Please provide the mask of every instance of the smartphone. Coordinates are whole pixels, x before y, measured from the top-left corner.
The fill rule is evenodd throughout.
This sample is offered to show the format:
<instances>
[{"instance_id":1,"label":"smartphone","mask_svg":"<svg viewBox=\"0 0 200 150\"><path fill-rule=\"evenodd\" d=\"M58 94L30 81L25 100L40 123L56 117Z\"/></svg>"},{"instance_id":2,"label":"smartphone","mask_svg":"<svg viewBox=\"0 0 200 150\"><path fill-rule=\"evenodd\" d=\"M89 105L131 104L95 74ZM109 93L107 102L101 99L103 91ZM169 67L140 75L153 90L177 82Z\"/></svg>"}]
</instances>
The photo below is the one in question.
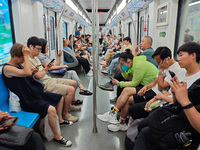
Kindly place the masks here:
<instances>
[{"instance_id":1,"label":"smartphone","mask_svg":"<svg viewBox=\"0 0 200 150\"><path fill-rule=\"evenodd\" d=\"M15 117L13 118L12 118L0 121L0 127L7 127L14 126L18 120L19 118L20 117Z\"/></svg>"},{"instance_id":2,"label":"smartphone","mask_svg":"<svg viewBox=\"0 0 200 150\"><path fill-rule=\"evenodd\" d=\"M176 75L175 74L174 72L169 70L169 74L170 74L172 78Z\"/></svg>"},{"instance_id":3,"label":"smartphone","mask_svg":"<svg viewBox=\"0 0 200 150\"><path fill-rule=\"evenodd\" d=\"M48 65L49 67L50 63L52 63L56 60L54 59L52 59Z\"/></svg>"},{"instance_id":4,"label":"smartphone","mask_svg":"<svg viewBox=\"0 0 200 150\"><path fill-rule=\"evenodd\" d=\"M110 76L109 77L112 81L113 78Z\"/></svg>"}]
</instances>

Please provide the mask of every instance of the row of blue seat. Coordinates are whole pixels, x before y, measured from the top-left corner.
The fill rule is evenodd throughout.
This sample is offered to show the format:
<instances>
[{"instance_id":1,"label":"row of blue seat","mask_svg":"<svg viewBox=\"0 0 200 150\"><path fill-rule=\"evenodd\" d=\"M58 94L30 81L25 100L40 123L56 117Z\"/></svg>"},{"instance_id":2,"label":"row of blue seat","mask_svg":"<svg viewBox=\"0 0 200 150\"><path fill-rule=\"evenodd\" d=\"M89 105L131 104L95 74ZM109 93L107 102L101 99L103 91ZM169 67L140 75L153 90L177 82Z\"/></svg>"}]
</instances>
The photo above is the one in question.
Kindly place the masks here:
<instances>
[{"instance_id":1,"label":"row of blue seat","mask_svg":"<svg viewBox=\"0 0 200 150\"><path fill-rule=\"evenodd\" d=\"M13 113L9 112L9 93L8 89L5 84L2 78L2 74L0 72L0 110L6 112L7 112L12 116L19 117L19 121L18 119L17 124L23 126L27 127L32 128L39 118L39 114L37 113L26 112L22 110L18 112Z\"/></svg>"}]
</instances>

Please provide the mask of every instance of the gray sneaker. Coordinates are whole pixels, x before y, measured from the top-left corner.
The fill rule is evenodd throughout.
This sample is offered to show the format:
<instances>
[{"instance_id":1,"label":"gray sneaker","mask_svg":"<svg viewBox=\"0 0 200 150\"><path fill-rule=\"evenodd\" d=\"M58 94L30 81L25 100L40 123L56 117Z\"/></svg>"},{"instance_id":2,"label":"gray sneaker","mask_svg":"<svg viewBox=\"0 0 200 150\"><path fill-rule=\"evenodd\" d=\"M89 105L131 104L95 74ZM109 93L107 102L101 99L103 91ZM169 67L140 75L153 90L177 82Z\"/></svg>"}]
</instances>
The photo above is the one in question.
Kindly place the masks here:
<instances>
[{"instance_id":1,"label":"gray sneaker","mask_svg":"<svg viewBox=\"0 0 200 150\"><path fill-rule=\"evenodd\" d=\"M98 87L102 89L102 90L113 91L114 91L113 85L109 82L105 83L107 84L101 85Z\"/></svg>"},{"instance_id":2,"label":"gray sneaker","mask_svg":"<svg viewBox=\"0 0 200 150\"><path fill-rule=\"evenodd\" d=\"M112 103L116 103L117 99L117 97L116 97L112 99L110 99L111 104Z\"/></svg>"}]
</instances>

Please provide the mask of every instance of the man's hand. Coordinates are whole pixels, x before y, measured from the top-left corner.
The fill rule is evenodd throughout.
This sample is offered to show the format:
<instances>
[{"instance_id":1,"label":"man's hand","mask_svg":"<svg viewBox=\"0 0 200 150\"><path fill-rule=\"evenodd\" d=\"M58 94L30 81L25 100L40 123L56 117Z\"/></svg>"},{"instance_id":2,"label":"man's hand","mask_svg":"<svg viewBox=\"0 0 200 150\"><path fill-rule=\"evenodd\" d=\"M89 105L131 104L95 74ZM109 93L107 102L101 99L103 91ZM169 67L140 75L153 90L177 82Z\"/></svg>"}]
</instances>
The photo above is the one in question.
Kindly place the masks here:
<instances>
[{"instance_id":1,"label":"man's hand","mask_svg":"<svg viewBox=\"0 0 200 150\"><path fill-rule=\"evenodd\" d=\"M119 85L119 81L116 79L112 78L111 80L113 85Z\"/></svg>"},{"instance_id":2,"label":"man's hand","mask_svg":"<svg viewBox=\"0 0 200 150\"><path fill-rule=\"evenodd\" d=\"M140 90L137 94L140 96L142 96L146 93L147 89L147 86L145 86L141 89Z\"/></svg>"},{"instance_id":3,"label":"man's hand","mask_svg":"<svg viewBox=\"0 0 200 150\"><path fill-rule=\"evenodd\" d=\"M58 57L61 57L63 52L63 50L59 50L58 55Z\"/></svg>"},{"instance_id":4,"label":"man's hand","mask_svg":"<svg viewBox=\"0 0 200 150\"><path fill-rule=\"evenodd\" d=\"M38 64L36 67L32 68L31 67L32 74L34 74L38 72L39 70Z\"/></svg>"},{"instance_id":5,"label":"man's hand","mask_svg":"<svg viewBox=\"0 0 200 150\"><path fill-rule=\"evenodd\" d=\"M146 103L145 108L149 107L151 104L152 103L156 101L156 98L155 97L153 98ZM151 110L145 110L149 112Z\"/></svg>"},{"instance_id":6,"label":"man's hand","mask_svg":"<svg viewBox=\"0 0 200 150\"><path fill-rule=\"evenodd\" d=\"M159 65L159 70L162 71L163 71L169 67L169 58L165 58L163 61L162 59Z\"/></svg>"},{"instance_id":7,"label":"man's hand","mask_svg":"<svg viewBox=\"0 0 200 150\"><path fill-rule=\"evenodd\" d=\"M185 106L189 104L190 102L188 97L187 84L187 83L182 81L181 83L176 76L172 79L173 84L170 84L172 91L174 91L175 95L176 98L179 103L183 106Z\"/></svg>"}]
</instances>

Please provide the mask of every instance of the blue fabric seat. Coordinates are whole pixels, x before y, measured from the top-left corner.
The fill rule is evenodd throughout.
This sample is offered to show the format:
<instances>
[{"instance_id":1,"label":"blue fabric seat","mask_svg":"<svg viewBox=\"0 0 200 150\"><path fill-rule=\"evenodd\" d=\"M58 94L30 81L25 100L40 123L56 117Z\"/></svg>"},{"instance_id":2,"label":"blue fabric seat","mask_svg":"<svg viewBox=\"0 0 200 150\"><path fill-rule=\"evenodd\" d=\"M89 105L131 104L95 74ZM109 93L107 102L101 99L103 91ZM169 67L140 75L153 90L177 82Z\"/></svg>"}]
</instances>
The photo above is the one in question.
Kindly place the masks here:
<instances>
[{"instance_id":1,"label":"blue fabric seat","mask_svg":"<svg viewBox=\"0 0 200 150\"><path fill-rule=\"evenodd\" d=\"M7 112L12 116L19 117L19 121L18 119L17 124L23 126L27 127L32 128L39 118L39 114L37 113L26 112L22 110L18 112L14 113L9 112L9 100L8 102L9 96L9 92L4 82L3 83L2 75L0 72L0 92L1 90L0 95L0 110L6 112Z\"/></svg>"}]
</instances>

